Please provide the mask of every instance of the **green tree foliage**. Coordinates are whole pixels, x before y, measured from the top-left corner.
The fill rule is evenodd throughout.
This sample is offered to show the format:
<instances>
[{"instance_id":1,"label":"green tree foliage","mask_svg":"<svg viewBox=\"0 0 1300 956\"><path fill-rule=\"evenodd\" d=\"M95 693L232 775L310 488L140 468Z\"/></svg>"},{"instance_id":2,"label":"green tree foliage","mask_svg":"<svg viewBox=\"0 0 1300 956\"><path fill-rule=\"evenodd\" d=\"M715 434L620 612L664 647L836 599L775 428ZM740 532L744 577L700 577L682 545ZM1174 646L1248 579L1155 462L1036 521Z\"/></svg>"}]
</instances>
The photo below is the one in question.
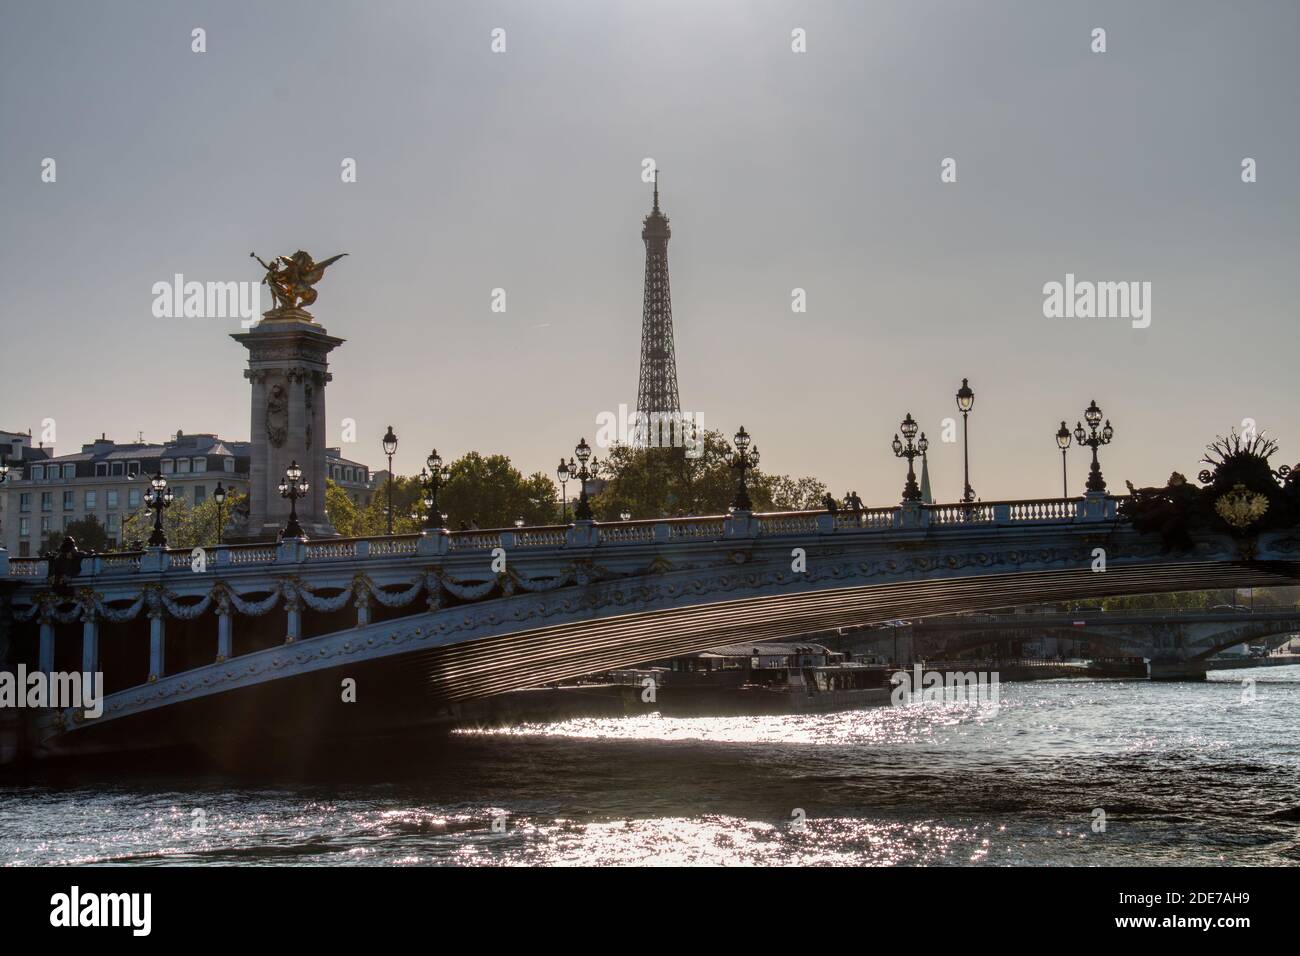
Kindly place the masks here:
<instances>
[{"instance_id":1,"label":"green tree foliage","mask_svg":"<svg viewBox=\"0 0 1300 956\"><path fill-rule=\"evenodd\" d=\"M194 507L187 498L176 498L163 514L163 526L170 548L212 547L217 544L218 507L215 499L209 497L202 503ZM145 547L153 531L154 512L145 506L123 518L119 549L126 550L137 544ZM222 523L229 527L232 514L248 497L235 491L230 491L220 509Z\"/></svg>"},{"instance_id":2,"label":"green tree foliage","mask_svg":"<svg viewBox=\"0 0 1300 956\"><path fill-rule=\"evenodd\" d=\"M462 524L484 528L512 526L516 518L523 517L527 525L558 524L560 516L559 492L549 477L539 472L527 477L513 467L508 457L498 454L483 456L476 452L470 452L449 465L450 478L439 494L440 507L447 514L449 528L459 528Z\"/></svg>"},{"instance_id":3,"label":"green tree foliage","mask_svg":"<svg viewBox=\"0 0 1300 956\"><path fill-rule=\"evenodd\" d=\"M824 499L829 488L820 480L812 477L805 477L797 479L782 475L766 477L768 492L772 500L773 508L777 510L821 510L824 506Z\"/></svg>"},{"instance_id":4,"label":"green tree foliage","mask_svg":"<svg viewBox=\"0 0 1300 956\"><path fill-rule=\"evenodd\" d=\"M79 550L86 552L103 552L108 550L109 535L93 513L83 519L72 522L63 531L52 531L46 536L39 553L44 554L58 551L65 536L71 536L75 541Z\"/></svg>"},{"instance_id":5,"label":"green tree foliage","mask_svg":"<svg viewBox=\"0 0 1300 956\"><path fill-rule=\"evenodd\" d=\"M326 479L325 509L327 518L342 537L361 537L370 533L366 528L363 518L364 511L353 501L348 492L331 479Z\"/></svg>"},{"instance_id":6,"label":"green tree foliage","mask_svg":"<svg viewBox=\"0 0 1300 956\"><path fill-rule=\"evenodd\" d=\"M731 445L720 431L704 432L699 456L689 457L684 448L638 448L627 445L615 445L601 464L600 477L606 480L605 488L591 502L598 520L617 520L625 507L637 519L726 513L736 494L738 475L731 465ZM827 487L812 477L796 478L764 474L757 465L748 471L747 483L751 500L756 511L819 508Z\"/></svg>"},{"instance_id":7,"label":"green tree foliage","mask_svg":"<svg viewBox=\"0 0 1300 956\"><path fill-rule=\"evenodd\" d=\"M539 472L525 478L506 456L498 454L485 456L471 451L448 465L450 476L439 491L439 507L447 517L447 526L453 529L476 526L482 528L511 527L519 516L530 526L558 523L560 516L559 494L555 484L545 475ZM326 506L330 521L342 535L353 537L386 534L389 491L387 480L378 483L368 507L358 508L343 490L330 481L327 485ZM425 515L424 493L418 476L395 476L392 483L394 533L413 533L422 529Z\"/></svg>"}]
</instances>

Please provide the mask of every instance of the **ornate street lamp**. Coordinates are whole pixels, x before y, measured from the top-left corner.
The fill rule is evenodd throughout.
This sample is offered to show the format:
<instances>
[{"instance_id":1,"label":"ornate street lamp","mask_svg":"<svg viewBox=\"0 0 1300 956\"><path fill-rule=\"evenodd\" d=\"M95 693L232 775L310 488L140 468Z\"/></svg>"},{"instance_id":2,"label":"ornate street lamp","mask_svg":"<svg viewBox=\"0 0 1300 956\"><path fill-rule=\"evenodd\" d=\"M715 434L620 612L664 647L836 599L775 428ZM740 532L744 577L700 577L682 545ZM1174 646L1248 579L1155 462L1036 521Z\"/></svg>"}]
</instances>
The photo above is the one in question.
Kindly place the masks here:
<instances>
[{"instance_id":1,"label":"ornate street lamp","mask_svg":"<svg viewBox=\"0 0 1300 956\"><path fill-rule=\"evenodd\" d=\"M590 506L587 490L587 483L596 475L599 465L598 460L592 456L590 447L583 438L575 448L574 453L579 463L579 469L574 477L580 484L580 496L575 511L575 519L588 521L593 520L593 513ZM590 471L588 467L589 459L591 463Z\"/></svg>"},{"instance_id":2,"label":"ornate street lamp","mask_svg":"<svg viewBox=\"0 0 1300 956\"><path fill-rule=\"evenodd\" d=\"M968 415L972 408L975 396L973 391L968 384L968 379L963 378L961 387L955 395L957 406L963 416L964 475L964 489L961 501L968 504L975 500L975 495L969 481Z\"/></svg>"},{"instance_id":3,"label":"ornate street lamp","mask_svg":"<svg viewBox=\"0 0 1300 956\"><path fill-rule=\"evenodd\" d=\"M750 452L751 437L742 425L733 438L736 451L731 457L730 466L738 471L738 486L737 493L731 508L737 511L752 511L752 503L747 491L746 472L757 464L758 458L757 448Z\"/></svg>"},{"instance_id":4,"label":"ornate street lamp","mask_svg":"<svg viewBox=\"0 0 1300 956\"><path fill-rule=\"evenodd\" d=\"M921 501L922 495L916 480L913 459L925 453L928 448L928 441L922 432L918 442L913 442L919 427L909 412L899 427L906 442L901 441L896 433L891 446L896 457L906 458L908 462L908 472L903 494L903 501Z\"/></svg>"},{"instance_id":5,"label":"ornate street lamp","mask_svg":"<svg viewBox=\"0 0 1300 956\"><path fill-rule=\"evenodd\" d=\"M10 467L3 458L0 458L0 484L4 484L10 471Z\"/></svg>"},{"instance_id":6,"label":"ornate street lamp","mask_svg":"<svg viewBox=\"0 0 1300 956\"><path fill-rule=\"evenodd\" d=\"M1084 413L1084 420L1088 423L1089 431L1085 431L1082 423L1077 423L1074 432L1074 438L1077 444L1090 447L1092 451L1092 463L1086 486L1088 492L1104 493L1107 488L1100 469L1097 449L1102 445L1110 444L1114 431L1108 419L1099 433L1098 426L1102 420L1103 414L1094 399Z\"/></svg>"},{"instance_id":7,"label":"ornate street lamp","mask_svg":"<svg viewBox=\"0 0 1300 956\"><path fill-rule=\"evenodd\" d=\"M388 462L387 497L387 532L390 537L393 533L393 477L392 460L398 445L398 439L390 424L382 440L382 446Z\"/></svg>"},{"instance_id":8,"label":"ornate street lamp","mask_svg":"<svg viewBox=\"0 0 1300 956\"><path fill-rule=\"evenodd\" d=\"M445 516L440 512L437 498L439 490L450 479L450 470L446 468L440 455L434 449L426 460L427 471L422 470L421 476L424 493L424 503L426 511L425 528L431 530L444 528Z\"/></svg>"},{"instance_id":9,"label":"ornate street lamp","mask_svg":"<svg viewBox=\"0 0 1300 956\"><path fill-rule=\"evenodd\" d=\"M627 521L631 519L631 513L628 508L624 507L620 513L620 519L623 521Z\"/></svg>"},{"instance_id":10,"label":"ornate street lamp","mask_svg":"<svg viewBox=\"0 0 1300 956\"><path fill-rule=\"evenodd\" d=\"M213 493L213 498L217 506L217 544L221 546L223 533L223 506L227 496L227 491L219 481Z\"/></svg>"},{"instance_id":11,"label":"ornate street lamp","mask_svg":"<svg viewBox=\"0 0 1300 956\"><path fill-rule=\"evenodd\" d=\"M1068 481L1066 463L1066 453L1071 441L1071 434L1065 421L1062 420L1056 436L1056 442L1061 451L1062 456L1063 498L1068 498Z\"/></svg>"},{"instance_id":12,"label":"ornate street lamp","mask_svg":"<svg viewBox=\"0 0 1300 956\"><path fill-rule=\"evenodd\" d=\"M514 520L514 526L516 529L520 529L524 527L525 523L525 520L521 515Z\"/></svg>"},{"instance_id":13,"label":"ornate street lamp","mask_svg":"<svg viewBox=\"0 0 1300 956\"><path fill-rule=\"evenodd\" d=\"M163 528L162 516L165 509L171 506L174 499L173 491L167 487L167 481L159 471L150 481L150 486L144 496L147 507L155 512L154 528L148 543L150 547L167 547L167 538Z\"/></svg>"},{"instance_id":14,"label":"ornate street lamp","mask_svg":"<svg viewBox=\"0 0 1300 956\"><path fill-rule=\"evenodd\" d=\"M567 483L572 478L575 473L575 466L571 456L567 464L562 456L556 473L557 479L561 484L562 488L562 523L567 524Z\"/></svg>"},{"instance_id":15,"label":"ornate street lamp","mask_svg":"<svg viewBox=\"0 0 1300 956\"><path fill-rule=\"evenodd\" d=\"M305 533L299 522L296 512L296 501L306 496L309 490L309 484L302 480L302 471L294 459L286 470L285 475L278 487L281 497L289 500L291 505L290 520L281 533L281 539L290 538L306 538Z\"/></svg>"}]
</instances>

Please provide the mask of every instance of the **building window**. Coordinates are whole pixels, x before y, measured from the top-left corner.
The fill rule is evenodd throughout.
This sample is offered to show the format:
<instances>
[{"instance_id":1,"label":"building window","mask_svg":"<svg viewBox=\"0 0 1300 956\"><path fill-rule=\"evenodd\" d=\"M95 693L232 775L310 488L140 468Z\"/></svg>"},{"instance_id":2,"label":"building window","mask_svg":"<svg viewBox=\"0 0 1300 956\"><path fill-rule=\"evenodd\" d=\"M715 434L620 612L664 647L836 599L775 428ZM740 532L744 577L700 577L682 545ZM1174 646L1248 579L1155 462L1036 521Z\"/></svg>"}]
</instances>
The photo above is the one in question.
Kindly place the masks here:
<instances>
[{"instance_id":1,"label":"building window","mask_svg":"<svg viewBox=\"0 0 1300 956\"><path fill-rule=\"evenodd\" d=\"M132 509L139 509L141 502L141 490L134 488L128 490L128 507Z\"/></svg>"},{"instance_id":2,"label":"building window","mask_svg":"<svg viewBox=\"0 0 1300 956\"><path fill-rule=\"evenodd\" d=\"M177 459L175 463L176 473L190 473L190 459Z\"/></svg>"},{"instance_id":3,"label":"building window","mask_svg":"<svg viewBox=\"0 0 1300 956\"><path fill-rule=\"evenodd\" d=\"M105 462L99 462L95 464L95 476L99 477L108 475L108 464Z\"/></svg>"},{"instance_id":4,"label":"building window","mask_svg":"<svg viewBox=\"0 0 1300 956\"><path fill-rule=\"evenodd\" d=\"M196 485L194 488L194 503L196 506L203 503L206 498L206 488L202 485Z\"/></svg>"},{"instance_id":5,"label":"building window","mask_svg":"<svg viewBox=\"0 0 1300 956\"><path fill-rule=\"evenodd\" d=\"M19 543L19 556L24 557L30 556L30 544L28 540L24 540Z\"/></svg>"},{"instance_id":6,"label":"building window","mask_svg":"<svg viewBox=\"0 0 1300 956\"><path fill-rule=\"evenodd\" d=\"M174 462L170 459L164 459L160 461L160 472L165 475L168 474L172 474L174 470Z\"/></svg>"},{"instance_id":7,"label":"building window","mask_svg":"<svg viewBox=\"0 0 1300 956\"><path fill-rule=\"evenodd\" d=\"M30 534L30 519L25 517L20 519L19 528L19 535L25 537Z\"/></svg>"},{"instance_id":8,"label":"building window","mask_svg":"<svg viewBox=\"0 0 1300 956\"><path fill-rule=\"evenodd\" d=\"M50 517L46 516L42 516L41 521L41 532L42 536L48 534L51 528Z\"/></svg>"},{"instance_id":9,"label":"building window","mask_svg":"<svg viewBox=\"0 0 1300 956\"><path fill-rule=\"evenodd\" d=\"M63 510L68 511L75 509L75 491L69 490L63 492Z\"/></svg>"},{"instance_id":10,"label":"building window","mask_svg":"<svg viewBox=\"0 0 1300 956\"><path fill-rule=\"evenodd\" d=\"M53 500L51 492L43 492L41 495L41 508L42 512L48 512L52 510L52 502Z\"/></svg>"},{"instance_id":11,"label":"building window","mask_svg":"<svg viewBox=\"0 0 1300 956\"><path fill-rule=\"evenodd\" d=\"M106 508L110 510L116 510L119 506L119 491L115 489L106 491L105 496Z\"/></svg>"},{"instance_id":12,"label":"building window","mask_svg":"<svg viewBox=\"0 0 1300 956\"><path fill-rule=\"evenodd\" d=\"M31 509L31 493L20 493L19 499L20 509L19 507L20 512L29 512Z\"/></svg>"},{"instance_id":13,"label":"building window","mask_svg":"<svg viewBox=\"0 0 1300 956\"><path fill-rule=\"evenodd\" d=\"M35 465L31 467L31 480L35 481L38 480L43 480L44 476L44 467Z\"/></svg>"},{"instance_id":14,"label":"building window","mask_svg":"<svg viewBox=\"0 0 1300 956\"><path fill-rule=\"evenodd\" d=\"M193 472L197 473L201 473L207 470L206 458L193 458L192 467Z\"/></svg>"},{"instance_id":15,"label":"building window","mask_svg":"<svg viewBox=\"0 0 1300 956\"><path fill-rule=\"evenodd\" d=\"M111 473L114 476L122 476L124 473L124 465L121 461L112 462Z\"/></svg>"},{"instance_id":16,"label":"building window","mask_svg":"<svg viewBox=\"0 0 1300 956\"><path fill-rule=\"evenodd\" d=\"M119 515L115 513L109 513L106 517L105 528L107 532L116 533L119 529Z\"/></svg>"},{"instance_id":17,"label":"building window","mask_svg":"<svg viewBox=\"0 0 1300 956\"><path fill-rule=\"evenodd\" d=\"M97 506L97 492L89 490L85 492L84 499L84 504L86 512L93 512Z\"/></svg>"},{"instance_id":18,"label":"building window","mask_svg":"<svg viewBox=\"0 0 1300 956\"><path fill-rule=\"evenodd\" d=\"M127 467L126 472L128 476L134 476L140 474L140 462L136 461L127 462Z\"/></svg>"},{"instance_id":19,"label":"building window","mask_svg":"<svg viewBox=\"0 0 1300 956\"><path fill-rule=\"evenodd\" d=\"M67 464L63 466L63 477L66 479L76 478L76 466L71 464Z\"/></svg>"},{"instance_id":20,"label":"building window","mask_svg":"<svg viewBox=\"0 0 1300 956\"><path fill-rule=\"evenodd\" d=\"M235 458L228 457L223 460L223 466L225 472L232 473L235 471Z\"/></svg>"},{"instance_id":21,"label":"building window","mask_svg":"<svg viewBox=\"0 0 1300 956\"><path fill-rule=\"evenodd\" d=\"M173 486L172 490L174 493L174 497L179 500L183 500L186 496L186 488L183 486Z\"/></svg>"}]
</instances>

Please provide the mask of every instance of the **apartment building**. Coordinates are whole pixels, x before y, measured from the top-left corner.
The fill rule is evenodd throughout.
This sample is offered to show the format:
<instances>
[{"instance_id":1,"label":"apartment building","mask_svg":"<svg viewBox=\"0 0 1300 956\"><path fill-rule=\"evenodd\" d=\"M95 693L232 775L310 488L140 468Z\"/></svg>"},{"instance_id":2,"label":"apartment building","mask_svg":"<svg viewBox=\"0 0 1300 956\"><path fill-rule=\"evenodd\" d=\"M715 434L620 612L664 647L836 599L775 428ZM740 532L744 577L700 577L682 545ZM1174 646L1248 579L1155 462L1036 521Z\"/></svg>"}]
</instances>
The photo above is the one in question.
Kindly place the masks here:
<instances>
[{"instance_id":1,"label":"apartment building","mask_svg":"<svg viewBox=\"0 0 1300 956\"><path fill-rule=\"evenodd\" d=\"M50 532L65 530L70 524L93 514L104 527L112 547L119 547L123 520L141 509L149 478L161 472L176 498L197 506L209 498L219 482L227 491L249 493L250 443L226 440L214 434L180 432L164 443L118 443L105 437L84 445L78 454L58 456L51 449L30 447L30 434L0 432L0 451L9 467L7 479L0 487L0 544L13 556L37 555ZM326 474L345 490L360 507L368 506L372 493L372 473L366 465L343 458L338 448L327 448Z\"/></svg>"}]
</instances>

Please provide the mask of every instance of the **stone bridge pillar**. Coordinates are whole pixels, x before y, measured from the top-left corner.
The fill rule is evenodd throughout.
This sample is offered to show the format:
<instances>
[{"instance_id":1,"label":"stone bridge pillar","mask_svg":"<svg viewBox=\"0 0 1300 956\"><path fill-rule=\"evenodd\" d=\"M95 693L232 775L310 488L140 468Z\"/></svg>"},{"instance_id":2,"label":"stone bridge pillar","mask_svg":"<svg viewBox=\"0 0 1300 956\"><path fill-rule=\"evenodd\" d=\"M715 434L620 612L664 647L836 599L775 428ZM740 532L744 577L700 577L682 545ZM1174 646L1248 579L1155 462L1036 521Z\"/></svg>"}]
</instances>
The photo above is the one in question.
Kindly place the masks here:
<instances>
[{"instance_id":1,"label":"stone bridge pillar","mask_svg":"<svg viewBox=\"0 0 1300 956\"><path fill-rule=\"evenodd\" d=\"M328 426L325 408L325 385L332 379L327 367L327 354L345 340L327 335L322 327L308 318L265 318L249 332L231 335L249 350L249 367L244 374L251 384L251 448L248 539L273 540L288 521L290 505L276 490L290 463L296 461L310 487L306 497L297 502L298 519L309 537L336 536L325 514L326 451Z\"/></svg>"}]
</instances>

